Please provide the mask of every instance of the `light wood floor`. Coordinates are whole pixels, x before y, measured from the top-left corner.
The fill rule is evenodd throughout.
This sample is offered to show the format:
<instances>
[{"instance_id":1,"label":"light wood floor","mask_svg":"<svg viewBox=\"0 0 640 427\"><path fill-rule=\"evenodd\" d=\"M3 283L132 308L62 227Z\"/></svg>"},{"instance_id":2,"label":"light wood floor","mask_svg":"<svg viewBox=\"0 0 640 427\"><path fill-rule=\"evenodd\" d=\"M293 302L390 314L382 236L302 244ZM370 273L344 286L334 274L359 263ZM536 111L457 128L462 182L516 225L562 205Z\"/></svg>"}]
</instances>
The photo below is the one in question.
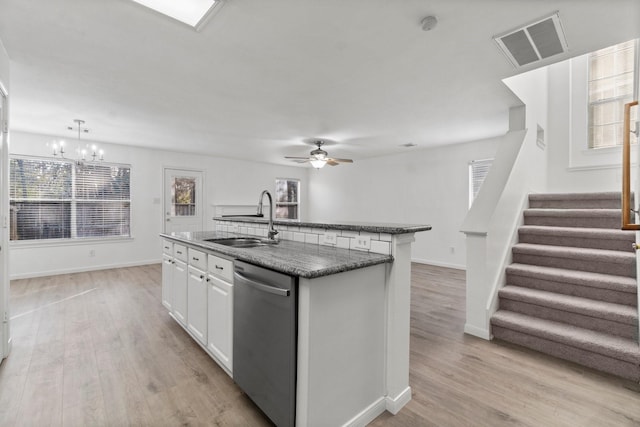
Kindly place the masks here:
<instances>
[{"instance_id":1,"label":"light wood floor","mask_svg":"<svg viewBox=\"0 0 640 427\"><path fill-rule=\"evenodd\" d=\"M160 265L148 266L15 281L11 285L13 352L0 366L0 425L122 426L127 425L175 426L199 425L226 426L268 426L269 422L231 380L167 314L160 302ZM379 426L640 426L640 387L636 384L503 343L489 342L463 334L464 316L464 271L414 264L412 274L411 384L413 391L413 400L397 415L383 414L371 424Z\"/></svg>"}]
</instances>

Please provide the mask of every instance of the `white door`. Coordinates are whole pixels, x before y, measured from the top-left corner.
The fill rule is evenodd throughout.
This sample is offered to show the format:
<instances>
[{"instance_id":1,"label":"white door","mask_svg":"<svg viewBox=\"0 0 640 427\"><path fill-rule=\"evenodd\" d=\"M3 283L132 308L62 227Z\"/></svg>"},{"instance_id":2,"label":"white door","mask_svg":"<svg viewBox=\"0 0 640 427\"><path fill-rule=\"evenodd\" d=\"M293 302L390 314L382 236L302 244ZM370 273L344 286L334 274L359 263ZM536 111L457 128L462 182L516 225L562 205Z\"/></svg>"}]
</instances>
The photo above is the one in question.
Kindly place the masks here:
<instances>
[{"instance_id":1,"label":"white door","mask_svg":"<svg viewBox=\"0 0 640 427\"><path fill-rule=\"evenodd\" d=\"M204 222L203 183L203 171L198 171L167 168L164 171L164 209L165 221L164 232L167 233L183 231L202 231Z\"/></svg>"},{"instance_id":2,"label":"white door","mask_svg":"<svg viewBox=\"0 0 640 427\"><path fill-rule=\"evenodd\" d=\"M232 342L233 306L233 285L209 274L207 282L209 282L207 298L208 298L208 342L207 347L219 360L227 369L232 372Z\"/></svg>"},{"instance_id":3,"label":"white door","mask_svg":"<svg viewBox=\"0 0 640 427\"><path fill-rule=\"evenodd\" d=\"M9 198L9 178L8 139L7 93L0 83L0 193L0 216L1 222L0 237L0 319L2 322L0 329L0 361L8 356L11 347L10 332L9 282L8 261L8 215L9 207L6 205Z\"/></svg>"},{"instance_id":4,"label":"white door","mask_svg":"<svg viewBox=\"0 0 640 427\"><path fill-rule=\"evenodd\" d=\"M196 338L203 346L207 346L207 294L206 273L193 267L189 266L187 294L187 326Z\"/></svg>"},{"instance_id":5,"label":"white door","mask_svg":"<svg viewBox=\"0 0 640 427\"><path fill-rule=\"evenodd\" d=\"M187 328L187 314L188 306L187 293L188 275L187 264L177 259L174 259L172 279L173 279L173 313L175 318Z\"/></svg>"}]
</instances>

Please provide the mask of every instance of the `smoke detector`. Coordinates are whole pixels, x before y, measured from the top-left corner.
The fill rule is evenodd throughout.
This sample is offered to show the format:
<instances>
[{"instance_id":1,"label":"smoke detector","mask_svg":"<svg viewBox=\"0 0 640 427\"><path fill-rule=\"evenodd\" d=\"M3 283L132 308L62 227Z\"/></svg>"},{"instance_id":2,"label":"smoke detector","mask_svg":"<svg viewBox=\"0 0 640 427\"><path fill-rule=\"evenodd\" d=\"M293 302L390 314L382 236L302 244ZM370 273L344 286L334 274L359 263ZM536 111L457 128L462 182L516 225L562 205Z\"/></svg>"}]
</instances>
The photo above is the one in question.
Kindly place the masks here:
<instances>
[{"instance_id":1,"label":"smoke detector","mask_svg":"<svg viewBox=\"0 0 640 427\"><path fill-rule=\"evenodd\" d=\"M568 51L568 46L558 12L554 12L552 15L537 20L531 23L494 37L494 41L509 60L516 67L521 67Z\"/></svg>"}]
</instances>

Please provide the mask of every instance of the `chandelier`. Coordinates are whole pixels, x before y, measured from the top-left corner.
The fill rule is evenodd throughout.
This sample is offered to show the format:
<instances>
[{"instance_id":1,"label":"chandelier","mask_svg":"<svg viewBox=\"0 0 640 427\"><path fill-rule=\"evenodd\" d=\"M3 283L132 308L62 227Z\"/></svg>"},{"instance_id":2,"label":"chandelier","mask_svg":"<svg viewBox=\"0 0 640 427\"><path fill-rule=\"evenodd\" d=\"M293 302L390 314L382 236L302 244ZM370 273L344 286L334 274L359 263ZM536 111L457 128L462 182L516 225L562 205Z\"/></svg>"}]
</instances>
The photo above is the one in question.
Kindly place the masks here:
<instances>
[{"instance_id":1,"label":"chandelier","mask_svg":"<svg viewBox=\"0 0 640 427\"><path fill-rule=\"evenodd\" d=\"M68 126L67 129L73 131L77 131L78 146L76 150L77 158L76 162L80 163L86 161L88 153L88 145L82 148L81 135L83 133L89 133L89 128L84 127L85 121L80 119L74 119L75 126ZM104 151L93 144L90 148L91 152L90 156L92 161L97 161L95 160L104 161ZM55 157L60 156L61 158L65 158L65 145L64 141L61 141L57 144L53 143L53 156Z\"/></svg>"}]
</instances>

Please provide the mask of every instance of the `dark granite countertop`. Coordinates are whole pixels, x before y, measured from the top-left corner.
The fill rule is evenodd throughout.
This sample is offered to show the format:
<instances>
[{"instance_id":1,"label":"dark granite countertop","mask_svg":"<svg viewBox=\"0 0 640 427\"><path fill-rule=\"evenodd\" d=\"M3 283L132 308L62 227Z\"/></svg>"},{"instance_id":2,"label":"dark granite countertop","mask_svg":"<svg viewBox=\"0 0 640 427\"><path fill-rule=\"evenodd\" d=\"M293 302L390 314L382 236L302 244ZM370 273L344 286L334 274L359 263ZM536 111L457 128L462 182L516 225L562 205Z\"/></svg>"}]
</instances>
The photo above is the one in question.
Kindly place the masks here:
<instances>
[{"instance_id":1,"label":"dark granite countertop","mask_svg":"<svg viewBox=\"0 0 640 427\"><path fill-rule=\"evenodd\" d=\"M321 245L301 243L287 240L282 240L276 245L259 246L251 248L236 248L205 241L205 239L217 239L233 237L247 237L231 233L210 231L202 232L180 232L168 234L161 234L162 237L206 250L214 251L220 254L291 275L306 278L315 278L388 262L393 262L393 256L352 250Z\"/></svg>"},{"instance_id":2,"label":"dark granite countertop","mask_svg":"<svg viewBox=\"0 0 640 427\"><path fill-rule=\"evenodd\" d=\"M294 226L309 227L321 229L346 230L359 232L361 231L375 233L400 234L412 233L431 230L431 225L406 224L386 223L347 222L319 221L314 222L298 221L283 221L275 220L272 222L276 225ZM220 217L215 217L214 220L225 221L249 222L254 223L267 224L268 220L262 217L242 216L224 216Z\"/></svg>"}]
</instances>

